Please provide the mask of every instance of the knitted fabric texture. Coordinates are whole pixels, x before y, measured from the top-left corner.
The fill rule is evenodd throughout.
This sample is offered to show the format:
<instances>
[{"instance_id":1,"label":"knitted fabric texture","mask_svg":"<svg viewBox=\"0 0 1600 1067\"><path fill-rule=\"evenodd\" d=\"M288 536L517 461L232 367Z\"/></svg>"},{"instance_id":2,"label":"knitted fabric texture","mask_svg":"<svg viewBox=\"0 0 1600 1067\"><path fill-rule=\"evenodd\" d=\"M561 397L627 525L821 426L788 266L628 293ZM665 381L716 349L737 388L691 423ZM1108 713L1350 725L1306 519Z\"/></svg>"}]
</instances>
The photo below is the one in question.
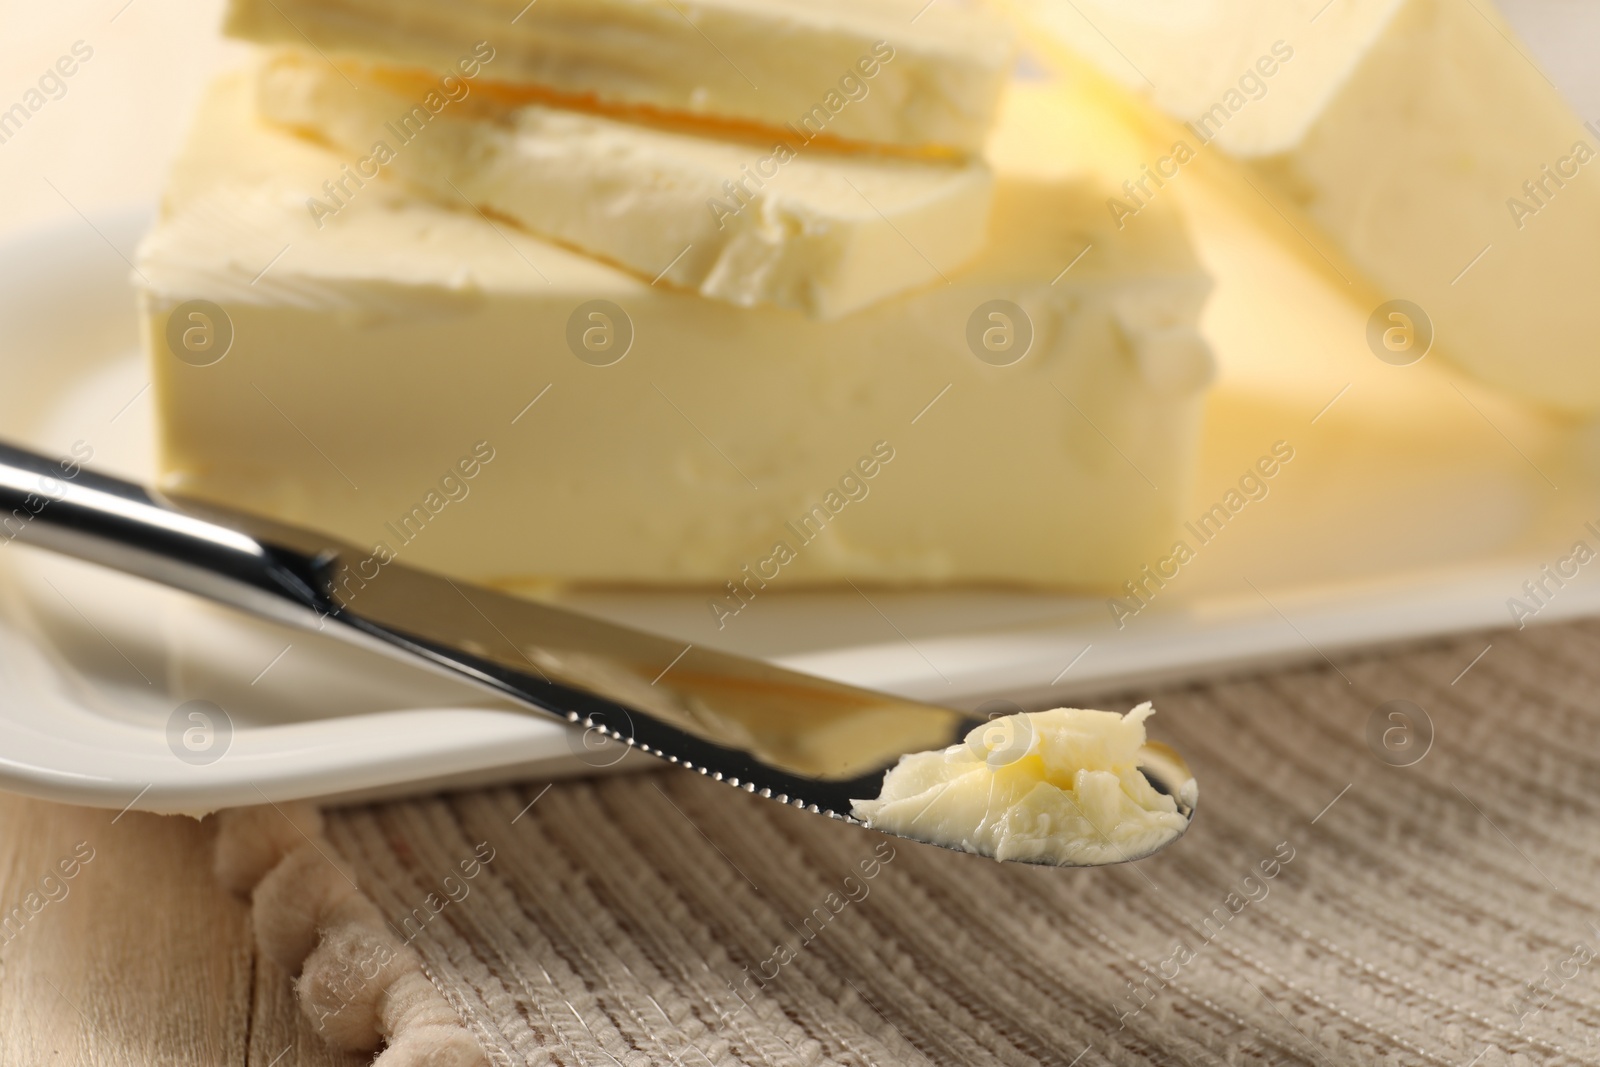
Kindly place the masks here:
<instances>
[{"instance_id":1,"label":"knitted fabric texture","mask_svg":"<svg viewBox=\"0 0 1600 1067\"><path fill-rule=\"evenodd\" d=\"M1585 623L1466 638L1319 665L1096 701L1115 710L1152 697L1160 713L1156 734L1185 754L1203 787L1197 821L1182 842L1140 864L1079 871L1013 866L902 841L784 808L676 769L328 811L326 839L493 1063L620 1065L1146 1064L1533 1065L1600 1062L1600 938L1594 888L1600 875L1600 624ZM257 926L292 955L305 944L304 930L281 933Z\"/></svg>"}]
</instances>

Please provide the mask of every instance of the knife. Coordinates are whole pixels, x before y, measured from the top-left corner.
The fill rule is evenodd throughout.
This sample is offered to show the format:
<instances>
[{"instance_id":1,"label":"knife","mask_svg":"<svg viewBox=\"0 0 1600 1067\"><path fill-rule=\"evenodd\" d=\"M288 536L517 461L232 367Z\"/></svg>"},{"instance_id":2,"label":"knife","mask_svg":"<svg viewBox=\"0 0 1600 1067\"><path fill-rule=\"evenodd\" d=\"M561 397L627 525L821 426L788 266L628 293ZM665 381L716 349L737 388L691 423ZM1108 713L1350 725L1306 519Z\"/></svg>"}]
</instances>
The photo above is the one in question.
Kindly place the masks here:
<instances>
[{"instance_id":1,"label":"knife","mask_svg":"<svg viewBox=\"0 0 1600 1067\"><path fill-rule=\"evenodd\" d=\"M876 798L887 772L905 755L956 744L983 721L961 712L854 687L675 640L375 557L325 534L129 482L0 442L0 537L82 559L198 595L292 627L323 633L472 683L546 716L591 730L678 767L810 812L854 823L851 800ZM1142 771L1157 789L1175 797L1190 775L1178 754L1154 741L1146 746Z\"/></svg>"}]
</instances>

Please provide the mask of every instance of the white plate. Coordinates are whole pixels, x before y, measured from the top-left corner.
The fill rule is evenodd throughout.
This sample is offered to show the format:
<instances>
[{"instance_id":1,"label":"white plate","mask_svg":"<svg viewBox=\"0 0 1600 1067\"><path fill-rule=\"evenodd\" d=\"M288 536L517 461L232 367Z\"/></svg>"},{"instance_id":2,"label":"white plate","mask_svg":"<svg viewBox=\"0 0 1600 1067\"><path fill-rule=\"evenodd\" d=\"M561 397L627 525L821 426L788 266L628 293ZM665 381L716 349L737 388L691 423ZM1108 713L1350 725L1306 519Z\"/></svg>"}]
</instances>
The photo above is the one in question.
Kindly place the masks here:
<instances>
[{"instance_id":1,"label":"white plate","mask_svg":"<svg viewBox=\"0 0 1600 1067\"><path fill-rule=\"evenodd\" d=\"M1223 537L1123 630L1113 626L1104 599L991 591L772 594L719 633L700 596L588 593L573 602L613 618L862 685L971 708L996 695L1036 703L1290 657L1332 656L1355 645L1506 624L1508 598L1581 537L1585 506L1600 520L1592 474L1583 469L1557 493L1484 427L1484 459L1398 455L1378 470L1315 459L1318 427L1297 415L1301 466L1284 470L1275 503ZM151 585L17 545L0 543L0 787L69 802L187 812L311 796L373 796L429 787L586 771L607 757L585 754L566 731L460 686L318 637L283 630ZM138 211L32 233L0 247L0 435L60 455L85 442L101 469L146 480L151 476L149 393L137 348L128 258L148 215ZM168 733L195 725L184 706L195 699L225 708L231 732L214 761L180 758ZM1558 593L1537 621L1600 610L1596 565ZM1213 428L1199 485L1215 487L1236 462L1229 426Z\"/></svg>"}]
</instances>

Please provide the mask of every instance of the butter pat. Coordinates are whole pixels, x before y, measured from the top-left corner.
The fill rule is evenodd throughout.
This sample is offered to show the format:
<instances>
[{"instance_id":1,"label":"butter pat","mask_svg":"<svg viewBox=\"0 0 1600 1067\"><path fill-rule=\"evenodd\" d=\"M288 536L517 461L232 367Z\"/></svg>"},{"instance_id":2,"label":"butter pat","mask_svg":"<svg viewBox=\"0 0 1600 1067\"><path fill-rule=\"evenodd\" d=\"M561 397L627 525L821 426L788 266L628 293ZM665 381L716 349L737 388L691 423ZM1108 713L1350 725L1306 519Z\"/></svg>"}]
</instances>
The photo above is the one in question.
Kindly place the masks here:
<instances>
[{"instance_id":1,"label":"butter pat","mask_svg":"<svg viewBox=\"0 0 1600 1067\"><path fill-rule=\"evenodd\" d=\"M1017 90L995 149L999 165L990 242L946 283L901 295L832 322L769 306L745 309L664 288L460 206L449 207L390 182L368 182L319 230L304 206L347 159L255 118L247 79L232 75L212 89L168 184L161 218L138 252L144 328L159 415L162 485L320 528L412 563L479 580L709 585L719 625L773 590L820 582L1004 582L1047 586L1116 585L1170 540L1188 489L1210 356L1195 327L1208 289L1176 217L1153 212L1137 232L1115 233L1102 211L1108 187L1089 156L1037 117L1071 105L1045 88ZM198 300L229 324L226 354L177 355Z\"/></svg>"},{"instance_id":2,"label":"butter pat","mask_svg":"<svg viewBox=\"0 0 1600 1067\"><path fill-rule=\"evenodd\" d=\"M253 41L302 47L394 65L450 70L482 41L488 49L487 77L607 106L634 106L797 131L838 139L911 147L935 146L966 151L981 148L1010 69L1013 49L1008 30L980 9L944 2L924 6L924 0L664 0L480 0L447 4L425 0L231 0L225 31Z\"/></svg>"},{"instance_id":3,"label":"butter pat","mask_svg":"<svg viewBox=\"0 0 1600 1067\"><path fill-rule=\"evenodd\" d=\"M1181 135L1195 148L1208 141L1252 165L1256 184L1278 203L1297 205L1347 259L1375 280L1385 299L1412 300L1431 319L1439 351L1481 378L1558 408L1591 411L1600 408L1600 362L1592 358L1592 295L1600 286L1600 174L1595 174L1600 138L1576 117L1489 3L1447 0L1228 0L1179 13L1158 0L1016 0L1039 30L1189 126Z\"/></svg>"},{"instance_id":4,"label":"butter pat","mask_svg":"<svg viewBox=\"0 0 1600 1067\"><path fill-rule=\"evenodd\" d=\"M429 83L411 86L351 69L348 80L316 55L285 51L263 64L257 90L260 113L336 146L356 163L308 207L329 226L343 202L381 172L401 176L446 203L466 201L537 233L606 259L653 281L676 285L741 306L776 304L830 319L916 286L936 283L976 253L985 239L993 182L982 161L938 162L809 151L799 141L707 137L535 104L510 108L482 107L465 82L457 82L460 99L432 114L423 104Z\"/></svg>"},{"instance_id":5,"label":"butter pat","mask_svg":"<svg viewBox=\"0 0 1600 1067\"><path fill-rule=\"evenodd\" d=\"M852 815L876 829L999 859L1059 865L1096 865L1140 858L1166 846L1186 830L1189 818L1178 806L1179 800L1191 812L1198 796L1193 778L1180 786L1177 799L1154 788L1139 769L1151 705L1145 702L1122 716L1105 711L1065 708L996 718L972 730L961 745L905 756L886 776L877 799L853 801Z\"/></svg>"}]
</instances>

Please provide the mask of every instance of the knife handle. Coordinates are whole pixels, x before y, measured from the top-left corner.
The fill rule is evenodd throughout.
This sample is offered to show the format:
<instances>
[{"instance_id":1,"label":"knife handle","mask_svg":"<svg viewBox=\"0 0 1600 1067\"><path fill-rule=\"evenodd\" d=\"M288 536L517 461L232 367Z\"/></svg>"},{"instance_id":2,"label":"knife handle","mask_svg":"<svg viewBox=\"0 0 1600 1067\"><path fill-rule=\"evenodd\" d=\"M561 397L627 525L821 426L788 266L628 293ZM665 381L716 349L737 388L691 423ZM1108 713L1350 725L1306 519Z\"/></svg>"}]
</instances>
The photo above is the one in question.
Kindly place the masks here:
<instances>
[{"instance_id":1,"label":"knife handle","mask_svg":"<svg viewBox=\"0 0 1600 1067\"><path fill-rule=\"evenodd\" d=\"M13 542L30 544L162 583L297 626L315 625L335 608L321 592L319 561L338 549L332 542L319 551L315 542L285 543L261 537L251 526L266 527L218 509L190 507L153 494L137 484L84 468L75 458L57 459L0 442L0 549Z\"/></svg>"}]
</instances>

